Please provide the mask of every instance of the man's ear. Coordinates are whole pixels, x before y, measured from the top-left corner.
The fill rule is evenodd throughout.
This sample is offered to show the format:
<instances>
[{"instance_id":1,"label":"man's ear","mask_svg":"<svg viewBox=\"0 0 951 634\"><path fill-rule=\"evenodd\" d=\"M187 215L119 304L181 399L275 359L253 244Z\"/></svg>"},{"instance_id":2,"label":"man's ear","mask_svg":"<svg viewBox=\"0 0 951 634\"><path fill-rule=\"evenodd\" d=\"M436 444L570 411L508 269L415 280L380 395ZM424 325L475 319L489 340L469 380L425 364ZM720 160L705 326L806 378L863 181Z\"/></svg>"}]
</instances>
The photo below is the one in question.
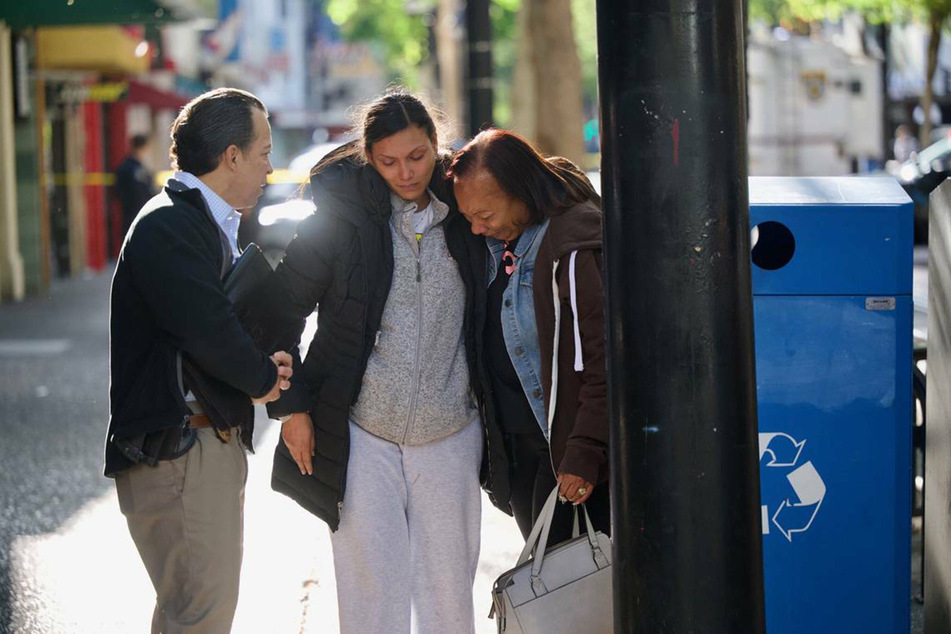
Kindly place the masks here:
<instances>
[{"instance_id":1,"label":"man's ear","mask_svg":"<svg viewBox=\"0 0 951 634\"><path fill-rule=\"evenodd\" d=\"M224 152L224 163L228 169L236 169L238 157L240 150L237 145L233 144L227 147Z\"/></svg>"},{"instance_id":2,"label":"man's ear","mask_svg":"<svg viewBox=\"0 0 951 634\"><path fill-rule=\"evenodd\" d=\"M373 164L372 154L370 150L369 149L365 149L364 151L366 160L369 164Z\"/></svg>"}]
</instances>

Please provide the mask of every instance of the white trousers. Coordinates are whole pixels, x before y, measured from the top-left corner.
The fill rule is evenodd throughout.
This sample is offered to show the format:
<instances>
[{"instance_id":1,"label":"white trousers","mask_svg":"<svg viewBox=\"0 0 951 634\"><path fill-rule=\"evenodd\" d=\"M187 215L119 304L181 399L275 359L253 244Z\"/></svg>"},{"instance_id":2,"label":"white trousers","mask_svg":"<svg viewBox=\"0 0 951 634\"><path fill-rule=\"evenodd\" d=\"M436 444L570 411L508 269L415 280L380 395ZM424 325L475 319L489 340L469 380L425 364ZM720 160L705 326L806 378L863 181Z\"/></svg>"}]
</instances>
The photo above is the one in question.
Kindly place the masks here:
<instances>
[{"instance_id":1,"label":"white trousers","mask_svg":"<svg viewBox=\"0 0 951 634\"><path fill-rule=\"evenodd\" d=\"M374 436L351 422L347 486L338 530L331 535L335 566L341 634L465 634L474 632L473 587L479 556L481 521L481 500L479 473L483 445L481 423L477 420L456 434L427 444L413 446L396 444Z\"/></svg>"}]
</instances>

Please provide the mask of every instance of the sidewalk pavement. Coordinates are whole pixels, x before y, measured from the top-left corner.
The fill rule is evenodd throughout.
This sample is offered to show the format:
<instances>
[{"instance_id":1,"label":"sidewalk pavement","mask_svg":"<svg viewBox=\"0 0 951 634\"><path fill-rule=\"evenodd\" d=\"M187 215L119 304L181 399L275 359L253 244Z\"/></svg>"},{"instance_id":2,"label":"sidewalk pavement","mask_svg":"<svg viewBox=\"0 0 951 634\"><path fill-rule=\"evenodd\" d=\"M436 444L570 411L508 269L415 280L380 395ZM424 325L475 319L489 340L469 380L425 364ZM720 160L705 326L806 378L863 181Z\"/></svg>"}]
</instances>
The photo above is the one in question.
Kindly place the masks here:
<instances>
[{"instance_id":1,"label":"sidewalk pavement","mask_svg":"<svg viewBox=\"0 0 951 634\"><path fill-rule=\"evenodd\" d=\"M255 455L250 456L245 509L245 547L240 596L232 633L290 632L304 634L338 634L336 591L328 527L288 499L269 490L271 455L280 430L276 424L267 424ZM82 507L68 523L54 533L18 538L12 551L14 577L21 571L30 571L34 598L39 595L42 608L51 612L43 619L54 627L49 632L65 631L86 633L147 631L155 596L119 511L113 489ZM478 634L495 632L495 625L487 619L491 583L516 560L522 543L514 521L496 510L484 498L482 554L473 598ZM25 597L13 597L14 604Z\"/></svg>"},{"instance_id":2,"label":"sidewalk pavement","mask_svg":"<svg viewBox=\"0 0 951 634\"><path fill-rule=\"evenodd\" d=\"M51 296L0 307L0 497L0 587L0 624L0 631L43 633L147 632L154 595L118 507L113 484L101 476L101 446L105 425L109 272L57 284ZM245 511L245 548L241 591L234 633L286 632L305 634L338 634L332 554L327 527L288 499L269 490L271 459L280 429L258 408L257 454L250 456ZM478 634L495 633L494 623L487 619L491 584L499 574L513 565L523 543L513 520L499 512L483 497L482 553L473 595ZM912 564L912 596L920 586L921 533L914 532ZM912 599L912 634L922 633L922 606Z\"/></svg>"},{"instance_id":3,"label":"sidewalk pavement","mask_svg":"<svg viewBox=\"0 0 951 634\"><path fill-rule=\"evenodd\" d=\"M147 632L155 595L119 510L114 485L102 475L102 444L106 428L108 390L108 304L110 271L56 283L48 296L0 306L0 481L0 632L99 634L103 632ZM257 407L257 453L250 455L245 510L245 546L240 597L233 630L235 634L285 633L334 634L338 631L333 563L327 526L283 496L270 490L271 463L280 425L266 419L263 408ZM523 544L514 521L498 511L483 496L483 545L474 598L478 633L495 632L494 624L486 618L490 607L489 590L496 576L513 564Z\"/></svg>"}]
</instances>

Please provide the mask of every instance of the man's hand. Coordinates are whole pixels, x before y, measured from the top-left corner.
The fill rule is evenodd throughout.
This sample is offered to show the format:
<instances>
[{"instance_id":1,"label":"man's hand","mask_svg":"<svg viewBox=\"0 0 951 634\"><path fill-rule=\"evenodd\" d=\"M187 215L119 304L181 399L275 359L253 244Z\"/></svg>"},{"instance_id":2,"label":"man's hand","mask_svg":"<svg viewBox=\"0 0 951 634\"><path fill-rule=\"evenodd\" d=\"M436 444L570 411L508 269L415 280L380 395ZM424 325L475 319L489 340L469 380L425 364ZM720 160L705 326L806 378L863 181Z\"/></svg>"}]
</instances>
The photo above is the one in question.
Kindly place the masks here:
<instances>
[{"instance_id":1,"label":"man's hand","mask_svg":"<svg viewBox=\"0 0 951 634\"><path fill-rule=\"evenodd\" d=\"M277 367L278 372L275 384L267 394L260 398L252 399L252 402L257 405L262 405L277 400L280 396L280 391L290 389L290 379L293 373L292 365L294 360L288 352L278 351L273 354L270 358Z\"/></svg>"},{"instance_id":2,"label":"man's hand","mask_svg":"<svg viewBox=\"0 0 951 634\"><path fill-rule=\"evenodd\" d=\"M593 484L587 482L582 478L578 476L564 473L558 473L557 480L560 486L559 491L559 495L575 505L585 502L591 495L594 488Z\"/></svg>"},{"instance_id":3,"label":"man's hand","mask_svg":"<svg viewBox=\"0 0 951 634\"><path fill-rule=\"evenodd\" d=\"M308 413L295 413L287 421L282 424L281 436L291 455L297 464L302 474L313 475L313 470L312 458L315 454L315 442L313 426L311 418Z\"/></svg>"}]
</instances>

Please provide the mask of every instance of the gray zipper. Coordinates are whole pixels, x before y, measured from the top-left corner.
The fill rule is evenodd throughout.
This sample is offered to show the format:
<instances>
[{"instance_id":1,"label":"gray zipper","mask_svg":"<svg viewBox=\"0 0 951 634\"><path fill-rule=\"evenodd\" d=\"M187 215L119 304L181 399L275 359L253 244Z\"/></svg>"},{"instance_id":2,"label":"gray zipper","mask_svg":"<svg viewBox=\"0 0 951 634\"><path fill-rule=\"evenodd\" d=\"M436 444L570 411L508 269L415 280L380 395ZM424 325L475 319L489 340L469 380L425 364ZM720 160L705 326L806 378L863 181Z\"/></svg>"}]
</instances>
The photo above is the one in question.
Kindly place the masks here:
<instances>
[{"instance_id":1,"label":"gray zipper","mask_svg":"<svg viewBox=\"0 0 951 634\"><path fill-rule=\"evenodd\" d=\"M425 229L421 238L416 240L414 231L412 237L407 237L401 227L397 226L398 232L410 245L416 256L417 319L417 338L414 356L414 366L411 401L401 443L405 445L414 421L418 395L421 368L420 360L423 323L423 296L421 266L421 247L426 235L435 224Z\"/></svg>"},{"instance_id":2,"label":"gray zipper","mask_svg":"<svg viewBox=\"0 0 951 634\"><path fill-rule=\"evenodd\" d=\"M414 366L412 392L407 421L405 426L401 444L406 444L415 416L415 412L418 394L420 374L420 352L422 336L423 320L423 295L422 288L420 255L421 247L421 239L417 245L416 270L417 304L418 309L417 318L417 336L416 347L414 357Z\"/></svg>"}]
</instances>

